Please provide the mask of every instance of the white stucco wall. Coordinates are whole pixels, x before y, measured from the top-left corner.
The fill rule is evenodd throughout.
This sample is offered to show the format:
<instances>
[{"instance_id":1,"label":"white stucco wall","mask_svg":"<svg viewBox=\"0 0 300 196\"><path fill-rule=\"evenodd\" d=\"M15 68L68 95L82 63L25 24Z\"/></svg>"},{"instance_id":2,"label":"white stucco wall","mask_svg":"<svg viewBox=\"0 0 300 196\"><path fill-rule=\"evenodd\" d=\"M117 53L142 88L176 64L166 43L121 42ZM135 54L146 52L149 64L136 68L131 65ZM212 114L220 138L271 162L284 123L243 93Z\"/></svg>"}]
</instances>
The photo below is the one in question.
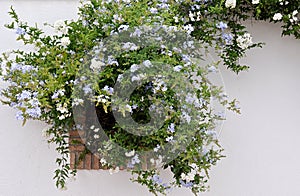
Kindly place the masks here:
<instances>
[{"instance_id":1,"label":"white stucco wall","mask_svg":"<svg viewBox=\"0 0 300 196\"><path fill-rule=\"evenodd\" d=\"M227 156L211 171L211 192L200 195L211 196L295 196L300 194L300 130L299 126L300 118L300 40L296 41L292 38L281 38L279 25L273 25L265 23L256 23L248 26L256 41L265 41L267 45L262 49L253 49L243 61L251 65L251 69L237 76L222 67L222 71L227 92L230 96L239 100L242 108L242 115L228 113L228 119L224 125L220 139ZM20 122L15 120L13 109L0 105L0 117L1 121L0 134L0 196L61 196L80 196L84 195L95 196L131 196L150 195L146 189L128 181L130 175L124 171L112 176L106 171L79 171L77 181L69 183L68 190L63 192L56 189L52 177L56 166L54 162L56 156L54 146L48 146L41 133L44 125L38 122L29 122L23 128ZM58 19L67 19L76 18L77 1L17 1L1 0L0 5L0 52L17 47L14 32L4 29L3 25L10 20L7 13L10 5L14 5L21 18L31 22L37 21L41 24L46 21L53 22ZM192 195L189 190L173 190L169 195Z\"/></svg>"}]
</instances>

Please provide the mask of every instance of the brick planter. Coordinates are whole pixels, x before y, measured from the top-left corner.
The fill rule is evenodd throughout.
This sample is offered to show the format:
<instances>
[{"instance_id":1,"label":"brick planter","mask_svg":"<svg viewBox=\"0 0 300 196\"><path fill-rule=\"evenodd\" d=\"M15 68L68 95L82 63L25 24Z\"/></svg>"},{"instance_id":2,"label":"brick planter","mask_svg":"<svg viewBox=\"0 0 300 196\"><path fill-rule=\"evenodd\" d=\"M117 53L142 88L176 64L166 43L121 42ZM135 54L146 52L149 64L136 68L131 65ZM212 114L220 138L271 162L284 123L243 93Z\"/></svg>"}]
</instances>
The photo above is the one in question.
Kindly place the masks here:
<instances>
[{"instance_id":1,"label":"brick planter","mask_svg":"<svg viewBox=\"0 0 300 196\"><path fill-rule=\"evenodd\" d=\"M83 140L84 131L70 131L69 134L69 141L70 159L70 163L71 169L86 170L96 170L101 169L100 161L98 157L90 153L85 154L85 156L81 158L80 157L85 151L84 138Z\"/></svg>"}]
</instances>

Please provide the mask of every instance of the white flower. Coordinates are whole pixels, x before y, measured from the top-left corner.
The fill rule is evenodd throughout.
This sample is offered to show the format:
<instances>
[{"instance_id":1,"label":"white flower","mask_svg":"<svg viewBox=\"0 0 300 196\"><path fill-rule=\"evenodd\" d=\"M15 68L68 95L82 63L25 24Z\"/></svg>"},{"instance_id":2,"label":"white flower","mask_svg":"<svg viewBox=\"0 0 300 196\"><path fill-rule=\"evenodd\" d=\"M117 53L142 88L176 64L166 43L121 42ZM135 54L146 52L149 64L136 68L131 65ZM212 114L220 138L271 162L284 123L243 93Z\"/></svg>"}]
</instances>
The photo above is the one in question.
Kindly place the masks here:
<instances>
[{"instance_id":1,"label":"white flower","mask_svg":"<svg viewBox=\"0 0 300 196\"><path fill-rule=\"evenodd\" d=\"M106 165L107 163L106 159L102 158L100 160L101 165Z\"/></svg>"},{"instance_id":2,"label":"white flower","mask_svg":"<svg viewBox=\"0 0 300 196\"><path fill-rule=\"evenodd\" d=\"M62 120L66 118L64 117L66 116L62 115L60 117L59 115L59 120Z\"/></svg>"},{"instance_id":3,"label":"white flower","mask_svg":"<svg viewBox=\"0 0 300 196\"><path fill-rule=\"evenodd\" d=\"M136 64L134 64L130 67L130 71L133 72L137 71L139 68L140 67Z\"/></svg>"},{"instance_id":4,"label":"white flower","mask_svg":"<svg viewBox=\"0 0 300 196\"><path fill-rule=\"evenodd\" d=\"M195 14L197 14L197 18L196 21L200 21L201 19L201 12L199 11Z\"/></svg>"},{"instance_id":5,"label":"white flower","mask_svg":"<svg viewBox=\"0 0 300 196\"><path fill-rule=\"evenodd\" d=\"M60 42L61 40L61 45L65 47L69 45L70 44L70 40L69 37L65 37L61 38Z\"/></svg>"},{"instance_id":6,"label":"white flower","mask_svg":"<svg viewBox=\"0 0 300 196\"><path fill-rule=\"evenodd\" d=\"M160 145L158 145L154 148L154 152L159 152L157 151L161 148Z\"/></svg>"},{"instance_id":7,"label":"white flower","mask_svg":"<svg viewBox=\"0 0 300 196\"><path fill-rule=\"evenodd\" d=\"M238 36L237 41L238 46L243 49L245 49L252 45L253 44L251 35L248 33L246 33L242 36Z\"/></svg>"},{"instance_id":8,"label":"white flower","mask_svg":"<svg viewBox=\"0 0 300 196\"><path fill-rule=\"evenodd\" d=\"M187 182L194 181L195 174L193 173L195 172L190 172L192 173L188 173L187 177L186 175L186 180Z\"/></svg>"},{"instance_id":9,"label":"white flower","mask_svg":"<svg viewBox=\"0 0 300 196\"><path fill-rule=\"evenodd\" d=\"M297 16L298 12L296 9L294 12L293 10L292 17L289 13L290 20L291 22L295 22L298 21L298 20Z\"/></svg>"},{"instance_id":10,"label":"white flower","mask_svg":"<svg viewBox=\"0 0 300 196\"><path fill-rule=\"evenodd\" d=\"M206 117L205 118L205 119L199 122L199 125L206 124L208 124L210 120L210 118Z\"/></svg>"},{"instance_id":11,"label":"white flower","mask_svg":"<svg viewBox=\"0 0 300 196\"><path fill-rule=\"evenodd\" d=\"M127 157L131 157L134 156L135 152L135 150L133 150L129 152L125 152L125 156Z\"/></svg>"},{"instance_id":12,"label":"white flower","mask_svg":"<svg viewBox=\"0 0 300 196\"><path fill-rule=\"evenodd\" d=\"M120 171L119 168L119 167L114 168L116 169L111 169L113 168L109 169L109 171L110 175L118 173Z\"/></svg>"},{"instance_id":13,"label":"white flower","mask_svg":"<svg viewBox=\"0 0 300 196\"><path fill-rule=\"evenodd\" d=\"M85 102L84 101L83 99L75 98L74 99L72 103L72 106L76 106L81 105Z\"/></svg>"},{"instance_id":14,"label":"white flower","mask_svg":"<svg viewBox=\"0 0 300 196\"><path fill-rule=\"evenodd\" d=\"M252 4L259 4L260 0L252 0Z\"/></svg>"},{"instance_id":15,"label":"white flower","mask_svg":"<svg viewBox=\"0 0 300 196\"><path fill-rule=\"evenodd\" d=\"M97 61L96 59L92 59L91 62L90 68L95 71L96 70L102 69L101 68L101 67L106 66L104 65L106 64L101 61Z\"/></svg>"},{"instance_id":16,"label":"white flower","mask_svg":"<svg viewBox=\"0 0 300 196\"><path fill-rule=\"evenodd\" d=\"M198 170L200 168L194 163L193 162L190 166L195 170Z\"/></svg>"},{"instance_id":17,"label":"white flower","mask_svg":"<svg viewBox=\"0 0 300 196\"><path fill-rule=\"evenodd\" d=\"M183 26L183 29L187 31L188 34L192 34L190 33L194 31L194 27L190 24Z\"/></svg>"},{"instance_id":18,"label":"white flower","mask_svg":"<svg viewBox=\"0 0 300 196\"><path fill-rule=\"evenodd\" d=\"M58 111L63 114L65 113L69 113L68 112L67 104L65 102L62 106L62 104L58 104L56 105L57 109L57 111Z\"/></svg>"},{"instance_id":19,"label":"white flower","mask_svg":"<svg viewBox=\"0 0 300 196\"><path fill-rule=\"evenodd\" d=\"M92 5L92 4L90 0L86 0L81 2L82 6L88 6Z\"/></svg>"},{"instance_id":20,"label":"white flower","mask_svg":"<svg viewBox=\"0 0 300 196\"><path fill-rule=\"evenodd\" d=\"M63 20L59 20L55 21L54 25L54 29L58 31L59 31L60 28L65 26L65 24Z\"/></svg>"},{"instance_id":21,"label":"white flower","mask_svg":"<svg viewBox=\"0 0 300 196\"><path fill-rule=\"evenodd\" d=\"M118 29L119 32L126 31L128 30L129 26L130 25L121 25Z\"/></svg>"},{"instance_id":22,"label":"white flower","mask_svg":"<svg viewBox=\"0 0 300 196\"><path fill-rule=\"evenodd\" d=\"M54 24L55 33L56 31L57 33L60 32L64 34L66 34L68 30L68 28L63 20L57 20Z\"/></svg>"},{"instance_id":23,"label":"white flower","mask_svg":"<svg viewBox=\"0 0 300 196\"><path fill-rule=\"evenodd\" d=\"M118 15L119 14L114 14L113 17L114 18L113 21L114 23L118 22L122 22L123 20L122 16Z\"/></svg>"},{"instance_id":24,"label":"white flower","mask_svg":"<svg viewBox=\"0 0 300 196\"><path fill-rule=\"evenodd\" d=\"M137 81L139 81L143 79L144 77L145 79L145 74L138 74L137 76L133 76L131 79L132 82Z\"/></svg>"},{"instance_id":25,"label":"white flower","mask_svg":"<svg viewBox=\"0 0 300 196\"><path fill-rule=\"evenodd\" d=\"M155 161L152 157L150 160L150 163L154 164L155 162Z\"/></svg>"},{"instance_id":26,"label":"white flower","mask_svg":"<svg viewBox=\"0 0 300 196\"><path fill-rule=\"evenodd\" d=\"M162 163L163 157L160 155L159 155L157 160L155 160L155 163L156 167L161 167L163 163L163 161Z\"/></svg>"},{"instance_id":27,"label":"white flower","mask_svg":"<svg viewBox=\"0 0 300 196\"><path fill-rule=\"evenodd\" d=\"M273 20L277 21L282 19L282 17L283 17L281 13L277 13L273 16Z\"/></svg>"},{"instance_id":28,"label":"white flower","mask_svg":"<svg viewBox=\"0 0 300 196\"><path fill-rule=\"evenodd\" d=\"M135 81L139 81L141 79L137 76L133 76L131 80L132 82Z\"/></svg>"},{"instance_id":29,"label":"white flower","mask_svg":"<svg viewBox=\"0 0 300 196\"><path fill-rule=\"evenodd\" d=\"M178 23L179 21L178 17L176 16L173 17L173 18L175 21L175 23Z\"/></svg>"},{"instance_id":30,"label":"white flower","mask_svg":"<svg viewBox=\"0 0 300 196\"><path fill-rule=\"evenodd\" d=\"M173 141L173 136L170 136L166 138L166 141L169 142Z\"/></svg>"},{"instance_id":31,"label":"white flower","mask_svg":"<svg viewBox=\"0 0 300 196\"><path fill-rule=\"evenodd\" d=\"M288 5L290 3L288 1L280 0L279 1L281 6L282 5Z\"/></svg>"},{"instance_id":32,"label":"white flower","mask_svg":"<svg viewBox=\"0 0 300 196\"><path fill-rule=\"evenodd\" d=\"M236 0L226 0L225 5L226 8L230 8L231 9L236 7Z\"/></svg>"},{"instance_id":33,"label":"white flower","mask_svg":"<svg viewBox=\"0 0 300 196\"><path fill-rule=\"evenodd\" d=\"M132 113L132 107L128 104L126 104L125 107L125 111L129 111L128 112Z\"/></svg>"},{"instance_id":34,"label":"white flower","mask_svg":"<svg viewBox=\"0 0 300 196\"><path fill-rule=\"evenodd\" d=\"M298 13L298 11L296 10L294 11L293 12L293 16L297 15Z\"/></svg>"},{"instance_id":35,"label":"white flower","mask_svg":"<svg viewBox=\"0 0 300 196\"><path fill-rule=\"evenodd\" d=\"M143 63L143 65L147 67L151 67L152 65L151 61L149 60L145 60Z\"/></svg>"},{"instance_id":36,"label":"white flower","mask_svg":"<svg viewBox=\"0 0 300 196\"><path fill-rule=\"evenodd\" d=\"M124 3L130 3L130 0L123 0Z\"/></svg>"},{"instance_id":37,"label":"white flower","mask_svg":"<svg viewBox=\"0 0 300 196\"><path fill-rule=\"evenodd\" d=\"M138 45L137 47L134 43L128 42L127 42L123 44L122 48L124 49L133 51L138 49Z\"/></svg>"},{"instance_id":38,"label":"white flower","mask_svg":"<svg viewBox=\"0 0 300 196\"><path fill-rule=\"evenodd\" d=\"M189 17L191 21L195 21L194 16L195 15L191 12L189 12Z\"/></svg>"},{"instance_id":39,"label":"white flower","mask_svg":"<svg viewBox=\"0 0 300 196\"><path fill-rule=\"evenodd\" d=\"M186 179L186 174L182 173L181 174L181 179L184 180Z\"/></svg>"},{"instance_id":40,"label":"white flower","mask_svg":"<svg viewBox=\"0 0 300 196\"><path fill-rule=\"evenodd\" d=\"M196 173L193 169L190 173L186 174L182 173L181 175L181 179L183 180L186 180L187 182L194 181L195 175Z\"/></svg>"}]
</instances>

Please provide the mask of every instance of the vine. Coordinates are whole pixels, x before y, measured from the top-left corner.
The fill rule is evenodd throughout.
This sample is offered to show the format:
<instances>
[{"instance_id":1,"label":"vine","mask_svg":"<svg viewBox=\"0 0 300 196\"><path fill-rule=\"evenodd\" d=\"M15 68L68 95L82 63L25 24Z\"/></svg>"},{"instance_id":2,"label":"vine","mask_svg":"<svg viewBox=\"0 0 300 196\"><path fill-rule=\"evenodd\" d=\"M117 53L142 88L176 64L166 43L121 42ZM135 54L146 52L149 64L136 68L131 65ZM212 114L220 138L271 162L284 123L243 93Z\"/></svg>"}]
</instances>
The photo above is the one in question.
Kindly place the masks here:
<instances>
[{"instance_id":1,"label":"vine","mask_svg":"<svg viewBox=\"0 0 300 196\"><path fill-rule=\"evenodd\" d=\"M230 100L221 87L210 81L210 74L218 74L218 66L222 64L236 73L249 69L249 65L240 65L240 59L244 57L247 51L253 48L262 47L264 43L255 43L243 22L249 20L262 20L281 24L283 36L290 35L300 39L299 1L269 0L142 0L119 0L113 1L93 0L82 2L79 8L78 19L69 21L59 20L52 24L45 24L53 29L52 34L46 34L41 26L30 26L20 19L12 7L9 13L13 21L5 26L17 33L17 40L26 45L34 46L34 50L17 49L3 53L1 60L1 76L9 85L1 91L2 103L16 109L16 118L24 123L29 119L44 121L52 127L47 130L48 142L57 144L56 150L61 156L55 160L58 166L54 176L57 188L65 188L67 179L76 175L76 170L70 169L68 143L70 130L84 129L87 138L86 145L86 153L91 151L101 157L101 165L107 167L111 173L116 173L122 165L133 173L132 181L146 186L153 195L166 194L173 187L187 187L195 194L208 190L209 169L225 156L217 137L217 123L226 119L224 114L212 107L214 99L227 110L239 113L240 109L236 100ZM96 110L98 125L94 120L79 122L75 117L91 109L91 105ZM155 133L147 133L155 126L146 125L154 117L151 112L156 112L157 119L164 121ZM164 182L160 175L160 169L169 169L173 176L172 182ZM143 126L133 127L132 123L118 124L118 114L123 118L129 117ZM208 59L207 54L214 52L219 58L201 64L199 59ZM117 88L119 82L134 87L129 97L119 92L130 92L131 89L121 85ZM150 150L152 154L142 153ZM124 147L118 149L115 144Z\"/></svg>"}]
</instances>

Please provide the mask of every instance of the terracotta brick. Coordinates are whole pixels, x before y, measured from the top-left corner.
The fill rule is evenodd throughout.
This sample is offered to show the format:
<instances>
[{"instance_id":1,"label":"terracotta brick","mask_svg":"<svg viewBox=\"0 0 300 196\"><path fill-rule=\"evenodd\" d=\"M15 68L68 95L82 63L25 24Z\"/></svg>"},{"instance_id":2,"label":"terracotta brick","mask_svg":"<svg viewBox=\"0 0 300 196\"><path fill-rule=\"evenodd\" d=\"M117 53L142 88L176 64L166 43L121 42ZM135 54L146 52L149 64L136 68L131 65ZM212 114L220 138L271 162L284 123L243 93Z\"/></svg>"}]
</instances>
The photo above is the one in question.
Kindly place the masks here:
<instances>
[{"instance_id":1,"label":"terracotta brick","mask_svg":"<svg viewBox=\"0 0 300 196\"><path fill-rule=\"evenodd\" d=\"M121 170L125 170L126 168L123 166L119 166L120 171Z\"/></svg>"},{"instance_id":2,"label":"terracotta brick","mask_svg":"<svg viewBox=\"0 0 300 196\"><path fill-rule=\"evenodd\" d=\"M86 120L85 112L84 112L80 115L82 116L78 116L77 114L76 118L76 122L78 122L78 124L81 124L85 122Z\"/></svg>"},{"instance_id":3,"label":"terracotta brick","mask_svg":"<svg viewBox=\"0 0 300 196\"><path fill-rule=\"evenodd\" d=\"M80 144L84 145L86 140L81 138L70 138L69 140L69 144L72 145L80 145Z\"/></svg>"},{"instance_id":4,"label":"terracotta brick","mask_svg":"<svg viewBox=\"0 0 300 196\"><path fill-rule=\"evenodd\" d=\"M95 155L90 153L86 154L82 161L78 162L79 160L80 155L85 151L85 141L86 141L84 137L85 135L84 131L80 131L74 130L69 132L69 141L70 161L70 165L71 169L75 169L74 166L75 168L75 163L77 163L77 167L76 169L81 170L85 169L86 170L91 170L108 169L103 167L102 167L100 163L100 159Z\"/></svg>"},{"instance_id":5,"label":"terracotta brick","mask_svg":"<svg viewBox=\"0 0 300 196\"><path fill-rule=\"evenodd\" d=\"M84 131L74 130L70 131L69 130L69 134L71 138L77 138L84 137Z\"/></svg>"},{"instance_id":6,"label":"terracotta brick","mask_svg":"<svg viewBox=\"0 0 300 196\"><path fill-rule=\"evenodd\" d=\"M91 170L92 166L92 154L88 153L89 154L86 154L84 162L84 169Z\"/></svg>"},{"instance_id":7,"label":"terracotta brick","mask_svg":"<svg viewBox=\"0 0 300 196\"><path fill-rule=\"evenodd\" d=\"M82 153L79 152L77 153L76 154L76 158L77 168L75 169L84 169L84 160L80 161L79 160L80 154Z\"/></svg>"},{"instance_id":8,"label":"terracotta brick","mask_svg":"<svg viewBox=\"0 0 300 196\"><path fill-rule=\"evenodd\" d=\"M92 155L92 169L98 170L99 168L100 170L100 160L96 155Z\"/></svg>"},{"instance_id":9,"label":"terracotta brick","mask_svg":"<svg viewBox=\"0 0 300 196\"><path fill-rule=\"evenodd\" d=\"M74 168L75 164L76 158L75 152L70 152L70 165L71 169L76 169Z\"/></svg>"},{"instance_id":10,"label":"terracotta brick","mask_svg":"<svg viewBox=\"0 0 300 196\"><path fill-rule=\"evenodd\" d=\"M85 146L83 145L70 145L69 148L70 152L83 152L85 150Z\"/></svg>"}]
</instances>

